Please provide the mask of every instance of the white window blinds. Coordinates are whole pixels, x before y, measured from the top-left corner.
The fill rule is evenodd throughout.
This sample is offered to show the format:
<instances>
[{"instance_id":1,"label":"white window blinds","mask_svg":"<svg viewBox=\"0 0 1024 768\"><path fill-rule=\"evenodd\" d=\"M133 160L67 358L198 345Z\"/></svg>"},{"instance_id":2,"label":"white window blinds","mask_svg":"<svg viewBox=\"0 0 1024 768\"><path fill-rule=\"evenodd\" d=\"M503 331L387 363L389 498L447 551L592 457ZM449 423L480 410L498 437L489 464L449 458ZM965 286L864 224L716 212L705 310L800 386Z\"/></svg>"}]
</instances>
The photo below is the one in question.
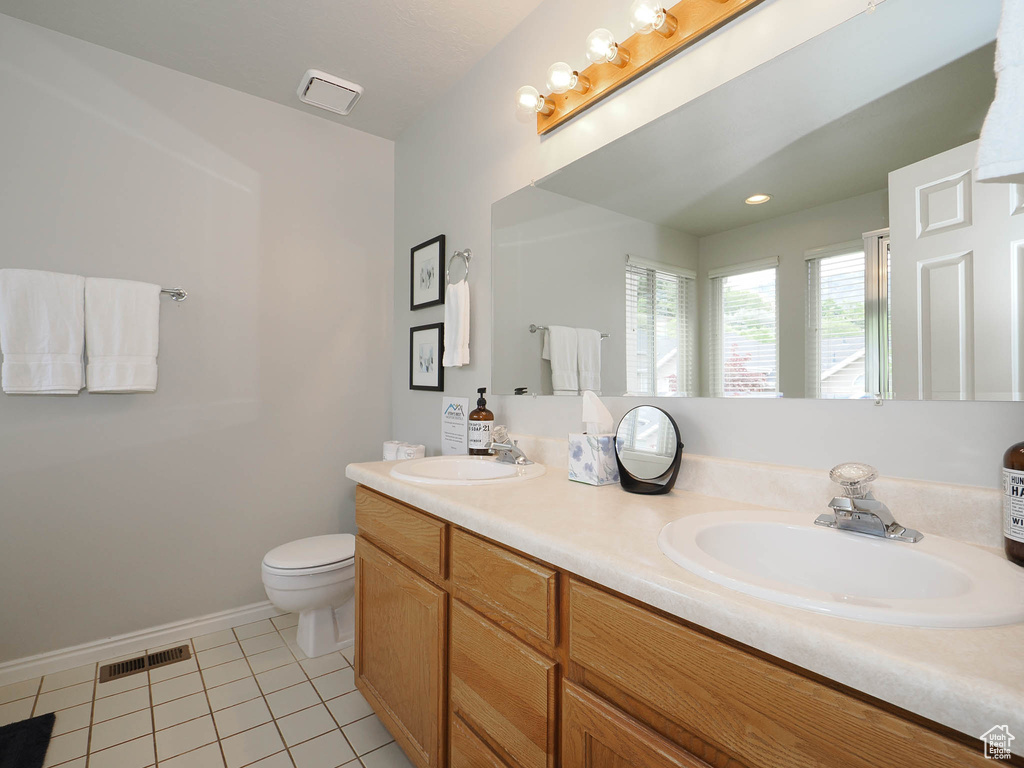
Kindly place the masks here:
<instances>
[{"instance_id":1,"label":"white window blinds","mask_svg":"<svg viewBox=\"0 0 1024 768\"><path fill-rule=\"evenodd\" d=\"M808 259L808 347L807 351L808 391L810 396L822 398L856 398L865 396L865 371L867 359L865 316L865 289L866 263L865 254L862 248L855 251L822 256Z\"/></svg>"},{"instance_id":2,"label":"white window blinds","mask_svg":"<svg viewBox=\"0 0 1024 768\"><path fill-rule=\"evenodd\" d=\"M713 396L740 397L769 397L778 395L778 339L777 260L711 272L710 332L711 392ZM765 263L775 263L766 268Z\"/></svg>"},{"instance_id":3,"label":"white window blinds","mask_svg":"<svg viewBox=\"0 0 1024 768\"><path fill-rule=\"evenodd\" d=\"M695 376L694 363L695 304L694 275L685 270L628 258L626 266L626 351L627 395L694 395Z\"/></svg>"}]
</instances>

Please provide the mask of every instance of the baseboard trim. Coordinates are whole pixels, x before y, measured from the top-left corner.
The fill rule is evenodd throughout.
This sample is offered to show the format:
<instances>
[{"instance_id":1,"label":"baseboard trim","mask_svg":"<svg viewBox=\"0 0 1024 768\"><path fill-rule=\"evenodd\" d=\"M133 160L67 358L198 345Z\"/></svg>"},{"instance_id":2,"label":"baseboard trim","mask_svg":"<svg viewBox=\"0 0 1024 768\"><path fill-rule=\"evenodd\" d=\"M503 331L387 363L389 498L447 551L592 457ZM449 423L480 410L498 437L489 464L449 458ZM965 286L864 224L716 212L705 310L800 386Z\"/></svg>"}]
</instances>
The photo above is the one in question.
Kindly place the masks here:
<instances>
[{"instance_id":1,"label":"baseboard trim","mask_svg":"<svg viewBox=\"0 0 1024 768\"><path fill-rule=\"evenodd\" d=\"M45 653L0 663L0 687L9 684L133 653L140 653L151 648L183 641L193 637L276 616L282 613L267 600L237 608L184 620Z\"/></svg>"}]
</instances>

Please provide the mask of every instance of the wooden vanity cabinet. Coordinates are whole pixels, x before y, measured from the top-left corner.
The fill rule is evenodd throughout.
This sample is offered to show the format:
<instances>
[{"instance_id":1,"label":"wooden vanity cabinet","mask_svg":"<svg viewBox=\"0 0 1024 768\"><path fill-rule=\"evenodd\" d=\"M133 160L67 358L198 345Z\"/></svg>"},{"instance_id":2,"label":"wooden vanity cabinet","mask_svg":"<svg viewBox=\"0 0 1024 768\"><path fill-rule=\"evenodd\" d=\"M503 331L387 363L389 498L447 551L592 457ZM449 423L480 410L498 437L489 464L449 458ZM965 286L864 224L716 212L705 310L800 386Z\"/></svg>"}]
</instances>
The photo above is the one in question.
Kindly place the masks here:
<instances>
[{"instance_id":1,"label":"wooden vanity cabinet","mask_svg":"<svg viewBox=\"0 0 1024 768\"><path fill-rule=\"evenodd\" d=\"M362 487L357 492L356 683L413 763L420 768L890 768L965 768L992 764L982 756L981 743L664 614Z\"/></svg>"}]
</instances>

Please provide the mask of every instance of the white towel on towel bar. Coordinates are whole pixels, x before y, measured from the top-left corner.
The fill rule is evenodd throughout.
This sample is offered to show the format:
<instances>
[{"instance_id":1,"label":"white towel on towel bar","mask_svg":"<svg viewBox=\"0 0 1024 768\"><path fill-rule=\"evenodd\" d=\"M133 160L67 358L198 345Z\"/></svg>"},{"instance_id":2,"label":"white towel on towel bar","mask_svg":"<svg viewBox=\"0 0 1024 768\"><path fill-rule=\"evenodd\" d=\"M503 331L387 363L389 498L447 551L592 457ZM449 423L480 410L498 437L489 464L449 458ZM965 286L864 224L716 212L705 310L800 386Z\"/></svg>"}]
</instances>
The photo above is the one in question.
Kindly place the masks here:
<instances>
[{"instance_id":1,"label":"white towel on towel bar","mask_svg":"<svg viewBox=\"0 0 1024 768\"><path fill-rule=\"evenodd\" d=\"M597 395L601 395L601 334L598 330L577 327L578 351L579 388L582 392L589 390Z\"/></svg>"},{"instance_id":2,"label":"white towel on towel bar","mask_svg":"<svg viewBox=\"0 0 1024 768\"><path fill-rule=\"evenodd\" d=\"M3 391L9 394L77 394L83 385L82 357L84 340L84 278L80 276L26 269L2 269L0 273L0 343L4 356L1 378Z\"/></svg>"},{"instance_id":3,"label":"white towel on towel bar","mask_svg":"<svg viewBox=\"0 0 1024 768\"><path fill-rule=\"evenodd\" d=\"M444 351L442 362L443 367L457 367L468 365L470 361L469 344L470 320L470 293L468 280L463 280L453 285L449 284L446 290L445 306Z\"/></svg>"},{"instance_id":4,"label":"white towel on towel bar","mask_svg":"<svg viewBox=\"0 0 1024 768\"><path fill-rule=\"evenodd\" d=\"M579 390L577 351L578 343L576 329L568 327L551 325L545 332L542 353L542 358L551 361L552 379L552 387L554 395L573 395L578 394Z\"/></svg>"},{"instance_id":5,"label":"white towel on towel bar","mask_svg":"<svg viewBox=\"0 0 1024 768\"><path fill-rule=\"evenodd\" d=\"M1003 9L997 36L995 67L997 78L996 94L981 131L977 161L978 179L983 182L1024 184L1024 132L1020 129L1024 121L1024 0L1003 0Z\"/></svg>"},{"instance_id":6,"label":"white towel on towel bar","mask_svg":"<svg viewBox=\"0 0 1024 768\"><path fill-rule=\"evenodd\" d=\"M90 392L122 393L155 391L157 386L157 362L159 331L160 285L118 279L88 278L85 282L85 317L88 364L86 370L87 387Z\"/></svg>"}]
</instances>

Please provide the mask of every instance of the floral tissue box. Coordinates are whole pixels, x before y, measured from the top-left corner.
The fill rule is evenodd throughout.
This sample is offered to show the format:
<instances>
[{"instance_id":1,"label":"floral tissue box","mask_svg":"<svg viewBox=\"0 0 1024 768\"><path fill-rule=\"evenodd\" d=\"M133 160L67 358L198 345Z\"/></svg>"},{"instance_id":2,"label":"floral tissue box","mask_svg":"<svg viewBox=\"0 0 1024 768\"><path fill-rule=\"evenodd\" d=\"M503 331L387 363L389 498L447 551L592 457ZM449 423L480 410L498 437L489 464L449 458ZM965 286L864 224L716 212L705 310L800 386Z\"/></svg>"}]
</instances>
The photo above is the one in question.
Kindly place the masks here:
<instances>
[{"instance_id":1,"label":"floral tissue box","mask_svg":"<svg viewBox=\"0 0 1024 768\"><path fill-rule=\"evenodd\" d=\"M584 434L569 434L569 451L568 472L570 480L593 485L602 485L618 483L620 479L614 451L615 434L590 435Z\"/></svg>"}]
</instances>

